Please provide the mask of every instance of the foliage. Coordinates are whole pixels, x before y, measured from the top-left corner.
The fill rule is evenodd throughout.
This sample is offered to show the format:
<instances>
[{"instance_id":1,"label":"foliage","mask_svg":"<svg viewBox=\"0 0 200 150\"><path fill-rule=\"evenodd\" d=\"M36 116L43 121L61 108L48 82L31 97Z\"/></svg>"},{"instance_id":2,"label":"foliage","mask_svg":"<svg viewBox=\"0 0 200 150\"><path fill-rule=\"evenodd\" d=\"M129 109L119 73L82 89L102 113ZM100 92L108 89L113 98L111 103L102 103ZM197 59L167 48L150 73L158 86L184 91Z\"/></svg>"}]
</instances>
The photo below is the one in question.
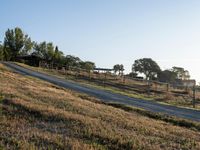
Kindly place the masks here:
<instances>
[{"instance_id":1,"label":"foliage","mask_svg":"<svg viewBox=\"0 0 200 150\"><path fill-rule=\"evenodd\" d=\"M89 61L83 62L84 61L80 62L80 67L83 69L87 69L85 70L90 71L94 69L95 67L95 63Z\"/></svg>"},{"instance_id":2,"label":"foliage","mask_svg":"<svg viewBox=\"0 0 200 150\"><path fill-rule=\"evenodd\" d=\"M143 73L146 77L146 79L152 79L156 77L161 70L157 63L153 60L150 58L145 58L141 59L135 60L135 62L132 66L132 72L139 73Z\"/></svg>"},{"instance_id":3,"label":"foliage","mask_svg":"<svg viewBox=\"0 0 200 150\"><path fill-rule=\"evenodd\" d=\"M173 67L172 70L174 72L177 74L177 79L183 80L187 80L191 78L190 77L189 71L188 71L181 67Z\"/></svg>"},{"instance_id":4,"label":"foliage","mask_svg":"<svg viewBox=\"0 0 200 150\"><path fill-rule=\"evenodd\" d=\"M117 64L113 66L113 68L116 75L117 71L119 75L122 75L124 70L124 66L122 64L120 65L121 64Z\"/></svg>"},{"instance_id":5,"label":"foliage","mask_svg":"<svg viewBox=\"0 0 200 150\"><path fill-rule=\"evenodd\" d=\"M63 52L58 49L58 45L57 47L56 45L53 57L53 62L56 64L63 64L64 62L64 56Z\"/></svg>"},{"instance_id":6,"label":"foliage","mask_svg":"<svg viewBox=\"0 0 200 150\"><path fill-rule=\"evenodd\" d=\"M45 60L45 61L50 62L53 60L54 54L54 48L53 43L48 43L46 41L39 43L40 44L36 43L34 44L35 54L36 52L37 56L39 56Z\"/></svg>"},{"instance_id":7,"label":"foliage","mask_svg":"<svg viewBox=\"0 0 200 150\"><path fill-rule=\"evenodd\" d=\"M43 60L48 63L58 67L64 65L68 66L68 68L72 67L76 67L80 68L80 67L87 70L93 70L95 66L96 65L92 62L86 61L87 62L82 61L79 57L71 56L73 55L68 55L65 57L63 52L58 49L58 46L53 46L55 45L51 42L47 42L45 41L37 43L38 42L32 42L30 37L22 31L23 30L17 27L13 29L8 29L5 33L4 43L3 46L0 46L0 60L4 59L5 60L9 60L16 61L16 58L19 56L33 55Z\"/></svg>"},{"instance_id":8,"label":"foliage","mask_svg":"<svg viewBox=\"0 0 200 150\"><path fill-rule=\"evenodd\" d=\"M13 29L9 29L5 32L5 36L4 40L3 45L0 45L0 60L7 60L16 61L19 57L17 56L22 56L33 55L37 57L37 61L32 61L36 64L33 65L35 65L39 63L35 63L40 60L40 59L45 60L46 63L51 64L58 67L66 66L68 69L73 68L80 68L85 69L89 71L94 69L95 67L95 63L88 61L83 61L78 57L71 55L69 55L65 56L63 52L58 49L58 46L53 46L55 45L51 42L45 42L47 41L37 43L37 42L32 41L30 37L26 34L18 27L17 27ZM135 60L135 62L132 66L132 71L133 72L128 75L132 77L137 77L138 73L144 74L146 77L146 79L150 79L153 80L159 78L160 81L167 82L172 82L174 81L175 73L176 75L176 79L182 80L186 80L190 79L190 76L188 71L183 68L179 67L173 67L172 70L166 70L162 71L156 62L150 58L145 58L141 59ZM117 64L113 66L115 73L119 75L123 75L124 67L122 64Z\"/></svg>"},{"instance_id":9,"label":"foliage","mask_svg":"<svg viewBox=\"0 0 200 150\"><path fill-rule=\"evenodd\" d=\"M11 56L10 54L10 50L6 47L3 47L5 46L0 44L0 60L10 60Z\"/></svg>"},{"instance_id":10,"label":"foliage","mask_svg":"<svg viewBox=\"0 0 200 150\"><path fill-rule=\"evenodd\" d=\"M5 32L4 45L4 50L6 50L5 53L10 56L9 59L13 60L17 59L15 58L21 54L23 54L23 55L28 53L28 51L30 51L32 47L32 43L30 37L27 36L29 35L24 34L22 30L20 28L16 27L15 29L9 29Z\"/></svg>"},{"instance_id":11,"label":"foliage","mask_svg":"<svg viewBox=\"0 0 200 150\"><path fill-rule=\"evenodd\" d=\"M172 69L168 70L161 71L158 75L158 77L159 81L164 82L170 83L174 83L177 79L180 80L188 80L190 77L189 72L183 68L181 67L173 67Z\"/></svg>"},{"instance_id":12,"label":"foliage","mask_svg":"<svg viewBox=\"0 0 200 150\"><path fill-rule=\"evenodd\" d=\"M163 70L165 71L161 71L158 75L158 80L162 82L171 83L175 82L175 81L177 77L177 73L170 70Z\"/></svg>"},{"instance_id":13,"label":"foliage","mask_svg":"<svg viewBox=\"0 0 200 150\"><path fill-rule=\"evenodd\" d=\"M24 44L24 48L20 51L20 55L23 55L21 56L26 55L30 54L30 52L33 47L33 44L35 43L32 42L30 37L28 37L25 42Z\"/></svg>"},{"instance_id":14,"label":"foliage","mask_svg":"<svg viewBox=\"0 0 200 150\"><path fill-rule=\"evenodd\" d=\"M65 65L69 67L69 68L72 67L80 67L80 65L81 59L78 57L73 56L71 55L67 55L65 58Z\"/></svg>"}]
</instances>

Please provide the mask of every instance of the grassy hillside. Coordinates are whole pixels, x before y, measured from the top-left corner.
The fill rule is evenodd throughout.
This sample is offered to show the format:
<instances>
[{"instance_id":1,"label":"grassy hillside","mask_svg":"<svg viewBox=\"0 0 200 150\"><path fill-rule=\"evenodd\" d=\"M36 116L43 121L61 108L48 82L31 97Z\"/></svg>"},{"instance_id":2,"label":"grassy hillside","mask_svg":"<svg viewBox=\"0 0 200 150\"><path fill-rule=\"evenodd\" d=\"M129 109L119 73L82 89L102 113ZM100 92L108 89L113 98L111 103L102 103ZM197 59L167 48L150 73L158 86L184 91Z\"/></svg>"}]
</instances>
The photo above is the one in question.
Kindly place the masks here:
<instances>
[{"instance_id":1,"label":"grassy hillside","mask_svg":"<svg viewBox=\"0 0 200 150\"><path fill-rule=\"evenodd\" d=\"M135 112L127 112L121 109L93 102L91 102L96 100L90 97L61 88L37 79L13 73L0 64L0 149L75 149L154 149L200 149L200 133L194 130L173 125L172 124L146 117Z\"/></svg>"}]
</instances>

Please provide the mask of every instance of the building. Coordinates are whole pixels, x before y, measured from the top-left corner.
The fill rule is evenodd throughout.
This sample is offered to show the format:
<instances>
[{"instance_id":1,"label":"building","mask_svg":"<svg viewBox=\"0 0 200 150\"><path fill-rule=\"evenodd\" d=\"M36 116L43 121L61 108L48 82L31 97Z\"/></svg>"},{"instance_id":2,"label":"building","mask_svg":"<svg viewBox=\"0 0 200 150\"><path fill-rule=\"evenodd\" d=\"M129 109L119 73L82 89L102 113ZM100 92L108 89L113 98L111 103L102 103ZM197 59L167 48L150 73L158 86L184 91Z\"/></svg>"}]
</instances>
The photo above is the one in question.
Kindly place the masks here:
<instances>
[{"instance_id":1,"label":"building","mask_svg":"<svg viewBox=\"0 0 200 150\"><path fill-rule=\"evenodd\" d=\"M196 80L183 80L181 81L183 86L186 87L192 87L196 86Z\"/></svg>"},{"instance_id":2,"label":"building","mask_svg":"<svg viewBox=\"0 0 200 150\"><path fill-rule=\"evenodd\" d=\"M32 54L30 55L19 56L15 59L19 62L22 62L28 64L28 65L37 66L38 68L40 61L42 61L44 60L40 57L34 54Z\"/></svg>"}]
</instances>

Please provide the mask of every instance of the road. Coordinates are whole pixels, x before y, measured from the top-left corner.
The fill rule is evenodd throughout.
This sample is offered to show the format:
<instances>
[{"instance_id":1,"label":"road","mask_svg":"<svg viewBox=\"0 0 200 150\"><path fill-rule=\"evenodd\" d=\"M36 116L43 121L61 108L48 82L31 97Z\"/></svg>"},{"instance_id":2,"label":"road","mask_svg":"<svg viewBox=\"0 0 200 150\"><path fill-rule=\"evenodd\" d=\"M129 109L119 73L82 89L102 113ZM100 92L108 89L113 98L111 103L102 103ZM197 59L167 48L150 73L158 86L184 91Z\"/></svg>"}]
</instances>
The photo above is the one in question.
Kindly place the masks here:
<instances>
[{"instance_id":1,"label":"road","mask_svg":"<svg viewBox=\"0 0 200 150\"><path fill-rule=\"evenodd\" d=\"M5 65L15 71L23 75L27 75L35 77L49 82L62 87L93 96L99 99L104 102L114 102L118 103L137 107L142 108L149 111L154 112L164 113L165 114L174 116L191 120L196 121L200 121L200 111L172 106L168 105L160 104L153 101L149 101L140 99L137 99L126 96L120 94L112 93L104 90L96 89L98 88L89 87L76 83L68 81L64 79L59 78L42 73L37 72L17 65L13 63L9 62L1 62Z\"/></svg>"}]
</instances>

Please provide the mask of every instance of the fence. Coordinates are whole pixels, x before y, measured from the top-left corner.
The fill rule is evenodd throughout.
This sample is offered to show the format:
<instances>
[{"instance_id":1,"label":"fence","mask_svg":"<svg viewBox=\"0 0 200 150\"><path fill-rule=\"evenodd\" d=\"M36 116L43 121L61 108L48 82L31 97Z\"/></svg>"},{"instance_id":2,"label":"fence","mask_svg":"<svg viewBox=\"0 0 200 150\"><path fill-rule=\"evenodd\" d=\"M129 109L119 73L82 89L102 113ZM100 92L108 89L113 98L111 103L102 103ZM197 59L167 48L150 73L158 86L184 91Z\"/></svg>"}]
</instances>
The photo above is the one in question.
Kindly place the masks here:
<instances>
[{"instance_id":1,"label":"fence","mask_svg":"<svg viewBox=\"0 0 200 150\"><path fill-rule=\"evenodd\" d=\"M200 90L195 87L189 87L174 85L169 85L171 84L155 81L149 81L142 79L129 77L127 76L118 76L111 72L102 72L92 71L75 67L64 66L58 67L56 65L50 64L40 63L40 68L45 68L63 75L72 76L76 79L81 79L97 83L100 85L105 86L103 87L109 86L120 89L128 91L132 91L149 95L153 94L156 95L162 95L166 94L170 95L170 94L177 97L184 97L188 96L188 102L189 100L194 108L195 106L195 100L200 97Z\"/></svg>"}]
</instances>

